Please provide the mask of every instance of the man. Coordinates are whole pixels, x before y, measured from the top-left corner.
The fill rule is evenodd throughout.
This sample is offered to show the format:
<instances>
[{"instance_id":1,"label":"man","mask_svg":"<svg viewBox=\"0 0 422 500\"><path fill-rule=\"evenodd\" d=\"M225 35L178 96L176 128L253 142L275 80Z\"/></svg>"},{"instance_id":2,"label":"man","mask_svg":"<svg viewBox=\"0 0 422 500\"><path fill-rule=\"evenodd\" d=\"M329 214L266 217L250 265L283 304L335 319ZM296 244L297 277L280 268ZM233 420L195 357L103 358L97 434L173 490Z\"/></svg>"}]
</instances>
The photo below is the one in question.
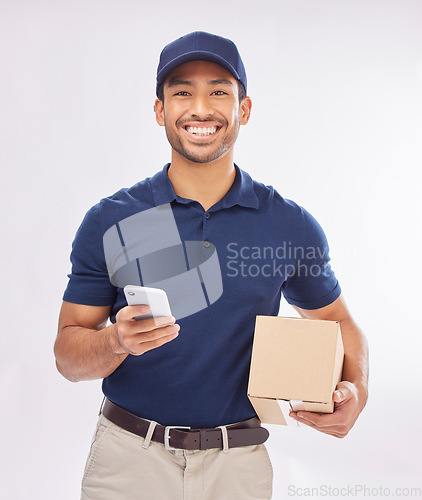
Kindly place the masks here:
<instances>
[{"instance_id":1,"label":"man","mask_svg":"<svg viewBox=\"0 0 422 500\"><path fill-rule=\"evenodd\" d=\"M158 124L164 127L171 146L171 163L156 175L101 201L88 212L76 236L72 252L72 271L62 306L55 349L58 370L71 381L103 378L105 399L83 478L82 499L258 499L271 498L272 468L263 442L267 438L246 395L255 319L256 315L278 315L281 292L302 317L340 321L345 351L344 377L334 394L335 413L323 415L300 411L291 417L318 430L341 438L347 434L365 405L367 397L367 351L365 339L348 312L337 281L328 263L328 245L322 229L307 211L279 195L273 188L258 183L233 163L233 148L241 125L247 125L251 111L245 70L236 46L229 40L203 32L193 32L164 47L158 68L155 113ZM127 306L122 289L125 284L161 284L168 293L174 317L134 320L148 311L148 306ZM316 251L304 253L268 251L287 247L298 249L312 248ZM184 251L183 263L167 257Z\"/></svg>"}]
</instances>

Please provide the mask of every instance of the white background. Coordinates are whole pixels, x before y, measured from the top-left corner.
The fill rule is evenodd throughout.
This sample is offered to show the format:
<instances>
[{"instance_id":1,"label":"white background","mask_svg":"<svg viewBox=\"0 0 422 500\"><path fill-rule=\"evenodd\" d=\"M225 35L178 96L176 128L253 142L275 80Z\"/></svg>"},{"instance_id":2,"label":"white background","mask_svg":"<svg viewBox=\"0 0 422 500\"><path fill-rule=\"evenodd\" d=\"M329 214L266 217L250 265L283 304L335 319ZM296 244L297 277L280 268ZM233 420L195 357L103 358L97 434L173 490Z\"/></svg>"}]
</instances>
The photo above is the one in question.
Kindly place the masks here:
<instances>
[{"instance_id":1,"label":"white background","mask_svg":"<svg viewBox=\"0 0 422 500\"><path fill-rule=\"evenodd\" d=\"M86 211L99 199L155 173L171 158L163 129L156 125L153 113L156 65L163 45L193 30L206 30L234 39L247 67L253 111L250 123L242 128L235 154L236 163L258 180L272 185L284 196L304 206L319 220L329 239L333 264L352 312L369 339L371 354L370 400L349 437L341 441L310 430L272 426L269 447L275 471L274 499L283 499L302 488L362 486L389 489L392 496L396 487L422 487L420 474L421 420L420 225L420 192L422 97L422 3L417 0L275 0L218 2L114 0L0 0L1 98L1 301L2 309L0 383L1 454L0 497L7 499L75 500L79 494L79 485L101 398L99 381L72 384L56 373L53 350L58 313L69 270L69 255L72 238ZM281 312L292 315L293 311L284 303Z\"/></svg>"}]
</instances>

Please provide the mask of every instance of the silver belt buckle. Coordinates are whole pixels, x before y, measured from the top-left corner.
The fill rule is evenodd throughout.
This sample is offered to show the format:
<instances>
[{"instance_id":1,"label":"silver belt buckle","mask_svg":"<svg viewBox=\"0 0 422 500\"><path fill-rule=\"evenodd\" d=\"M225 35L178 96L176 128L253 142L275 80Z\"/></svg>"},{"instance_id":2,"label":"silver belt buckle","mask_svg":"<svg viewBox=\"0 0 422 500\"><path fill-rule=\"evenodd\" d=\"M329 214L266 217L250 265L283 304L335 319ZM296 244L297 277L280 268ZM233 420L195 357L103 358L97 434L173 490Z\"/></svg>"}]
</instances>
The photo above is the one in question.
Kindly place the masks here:
<instances>
[{"instance_id":1,"label":"silver belt buckle","mask_svg":"<svg viewBox=\"0 0 422 500\"><path fill-rule=\"evenodd\" d=\"M164 445L166 450L182 450L181 448L177 448L171 447L169 443L170 441L170 430L173 429L187 429L187 430L191 429L191 427L181 426L167 426L165 427L164 438Z\"/></svg>"}]
</instances>

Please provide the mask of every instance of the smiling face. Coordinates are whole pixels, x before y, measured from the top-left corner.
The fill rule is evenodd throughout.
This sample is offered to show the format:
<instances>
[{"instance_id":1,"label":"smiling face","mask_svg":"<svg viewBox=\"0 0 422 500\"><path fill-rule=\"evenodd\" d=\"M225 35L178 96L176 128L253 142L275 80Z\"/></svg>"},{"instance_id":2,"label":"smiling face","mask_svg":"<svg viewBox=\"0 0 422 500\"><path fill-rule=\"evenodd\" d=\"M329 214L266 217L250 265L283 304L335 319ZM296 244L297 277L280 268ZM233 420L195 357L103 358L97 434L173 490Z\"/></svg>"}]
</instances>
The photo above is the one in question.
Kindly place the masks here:
<instances>
[{"instance_id":1,"label":"smiling face","mask_svg":"<svg viewBox=\"0 0 422 500\"><path fill-rule=\"evenodd\" d=\"M245 98L240 104L238 94L238 82L232 74L222 67L214 63L206 61L193 61L183 64L172 71L166 79L163 86L163 93L164 101L157 100L155 106L157 123L165 128L167 137L173 150L173 158L184 159L197 163L208 163L223 157L231 152L238 135L240 125L248 123L251 106L250 98Z\"/></svg>"}]
</instances>

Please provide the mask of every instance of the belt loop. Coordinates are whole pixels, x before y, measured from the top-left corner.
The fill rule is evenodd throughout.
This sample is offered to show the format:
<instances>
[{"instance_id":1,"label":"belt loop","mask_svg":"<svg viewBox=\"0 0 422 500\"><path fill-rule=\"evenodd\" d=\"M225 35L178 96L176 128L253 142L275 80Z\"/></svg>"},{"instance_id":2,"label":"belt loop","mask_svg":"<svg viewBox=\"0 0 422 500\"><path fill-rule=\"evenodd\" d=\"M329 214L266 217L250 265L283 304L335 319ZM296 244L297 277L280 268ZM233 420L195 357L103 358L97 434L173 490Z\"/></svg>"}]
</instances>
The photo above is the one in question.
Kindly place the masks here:
<instances>
[{"instance_id":1,"label":"belt loop","mask_svg":"<svg viewBox=\"0 0 422 500\"><path fill-rule=\"evenodd\" d=\"M221 429L222 434L223 448L223 452L226 453L229 451L228 433L227 428L226 426L219 426L217 427Z\"/></svg>"},{"instance_id":2,"label":"belt loop","mask_svg":"<svg viewBox=\"0 0 422 500\"><path fill-rule=\"evenodd\" d=\"M103 407L105 402L106 397L104 395L99 411L98 416L100 416L102 412Z\"/></svg>"},{"instance_id":3,"label":"belt loop","mask_svg":"<svg viewBox=\"0 0 422 500\"><path fill-rule=\"evenodd\" d=\"M153 421L151 421L149 425L147 433L145 437L144 442L142 445L142 448L147 449L148 449L149 445L150 445L151 439L155 429L157 422Z\"/></svg>"}]
</instances>

